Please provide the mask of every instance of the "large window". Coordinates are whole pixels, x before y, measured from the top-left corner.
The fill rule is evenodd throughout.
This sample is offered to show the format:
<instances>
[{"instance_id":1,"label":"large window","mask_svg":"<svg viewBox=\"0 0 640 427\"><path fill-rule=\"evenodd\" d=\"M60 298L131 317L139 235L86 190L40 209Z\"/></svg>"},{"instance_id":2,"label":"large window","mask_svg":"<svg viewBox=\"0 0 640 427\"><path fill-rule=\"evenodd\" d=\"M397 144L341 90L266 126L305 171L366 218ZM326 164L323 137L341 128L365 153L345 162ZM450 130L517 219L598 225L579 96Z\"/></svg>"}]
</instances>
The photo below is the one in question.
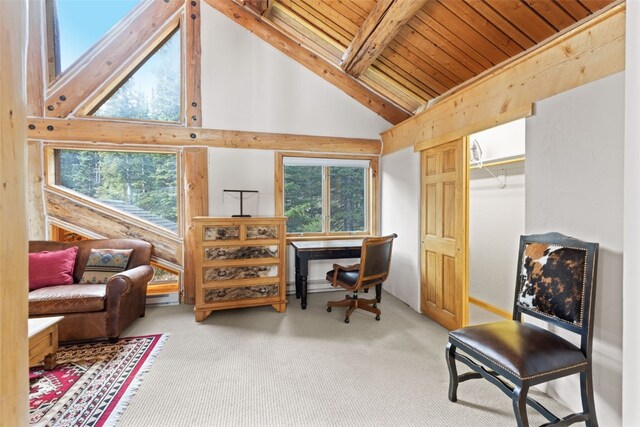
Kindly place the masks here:
<instances>
[{"instance_id":1,"label":"large window","mask_svg":"<svg viewBox=\"0 0 640 427\"><path fill-rule=\"evenodd\" d=\"M289 235L310 236L319 236L365 234L370 234L373 229L373 210L374 193L372 183L373 172L370 158L358 158L352 159L338 158L301 157L294 155L280 154L278 160L281 177L282 188L277 190L282 204L277 210L287 217L287 231Z\"/></svg>"},{"instance_id":2,"label":"large window","mask_svg":"<svg viewBox=\"0 0 640 427\"><path fill-rule=\"evenodd\" d=\"M56 184L67 188L123 212L177 233L178 214L177 193L177 153L128 152L58 149L54 153L56 165Z\"/></svg>"}]
</instances>

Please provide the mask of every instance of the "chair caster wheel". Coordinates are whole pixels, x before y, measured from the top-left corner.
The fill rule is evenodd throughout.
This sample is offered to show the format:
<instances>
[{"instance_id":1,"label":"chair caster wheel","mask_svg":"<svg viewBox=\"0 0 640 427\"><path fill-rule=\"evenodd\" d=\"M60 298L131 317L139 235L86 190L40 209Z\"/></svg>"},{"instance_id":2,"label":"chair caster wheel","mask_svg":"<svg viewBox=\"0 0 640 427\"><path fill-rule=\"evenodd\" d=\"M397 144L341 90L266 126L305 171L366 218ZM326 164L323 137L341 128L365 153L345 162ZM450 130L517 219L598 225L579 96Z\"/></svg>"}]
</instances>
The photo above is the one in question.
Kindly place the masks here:
<instances>
[{"instance_id":1,"label":"chair caster wheel","mask_svg":"<svg viewBox=\"0 0 640 427\"><path fill-rule=\"evenodd\" d=\"M374 308L377 308L377 303L375 303L371 306Z\"/></svg>"},{"instance_id":2,"label":"chair caster wheel","mask_svg":"<svg viewBox=\"0 0 640 427\"><path fill-rule=\"evenodd\" d=\"M331 312L332 310L332 308L331 307L327 307L327 312Z\"/></svg>"},{"instance_id":3,"label":"chair caster wheel","mask_svg":"<svg viewBox=\"0 0 640 427\"><path fill-rule=\"evenodd\" d=\"M345 318L344 322L348 324L350 321L350 319L349 318Z\"/></svg>"},{"instance_id":4,"label":"chair caster wheel","mask_svg":"<svg viewBox=\"0 0 640 427\"><path fill-rule=\"evenodd\" d=\"M380 321L380 315L376 315L375 319L376 321Z\"/></svg>"}]
</instances>

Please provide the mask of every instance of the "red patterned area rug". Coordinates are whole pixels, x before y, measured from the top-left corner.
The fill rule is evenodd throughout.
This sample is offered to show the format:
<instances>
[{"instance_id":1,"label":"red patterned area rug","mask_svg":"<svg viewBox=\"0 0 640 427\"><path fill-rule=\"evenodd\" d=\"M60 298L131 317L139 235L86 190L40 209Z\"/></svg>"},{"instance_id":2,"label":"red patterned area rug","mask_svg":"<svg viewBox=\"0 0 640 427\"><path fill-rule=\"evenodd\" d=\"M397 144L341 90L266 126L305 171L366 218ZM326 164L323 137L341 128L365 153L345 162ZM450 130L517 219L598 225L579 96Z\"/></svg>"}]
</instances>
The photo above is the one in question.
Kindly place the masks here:
<instances>
[{"instance_id":1,"label":"red patterned area rug","mask_svg":"<svg viewBox=\"0 0 640 427\"><path fill-rule=\"evenodd\" d=\"M66 427L71 426L110 426L115 424L140 384L143 374L147 372L169 336L165 334L124 338L115 343L98 343L61 346L57 354L58 367L50 371L46 371L40 367L35 367L30 370L30 426Z\"/></svg>"}]
</instances>

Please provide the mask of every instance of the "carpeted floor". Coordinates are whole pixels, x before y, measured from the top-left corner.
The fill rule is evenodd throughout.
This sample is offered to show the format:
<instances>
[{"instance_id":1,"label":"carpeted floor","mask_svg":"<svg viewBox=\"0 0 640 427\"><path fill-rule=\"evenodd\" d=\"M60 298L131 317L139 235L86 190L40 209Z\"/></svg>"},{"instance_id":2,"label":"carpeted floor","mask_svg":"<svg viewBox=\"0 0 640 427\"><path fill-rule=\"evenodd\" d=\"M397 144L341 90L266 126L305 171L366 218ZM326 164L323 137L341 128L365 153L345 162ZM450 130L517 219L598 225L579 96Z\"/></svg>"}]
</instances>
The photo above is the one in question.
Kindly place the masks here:
<instances>
[{"instance_id":1,"label":"carpeted floor","mask_svg":"<svg viewBox=\"0 0 640 427\"><path fill-rule=\"evenodd\" d=\"M196 323L190 306L171 306L148 308L146 317L137 322L122 335L171 334L168 341L122 417L119 426L373 426L515 426L510 399L485 380L475 380L461 384L458 391L459 402L453 404L447 400L448 376L444 355L447 334L445 330L385 292L381 304L382 320L377 323L369 313L358 311L352 315L350 324L343 323L344 312L341 308L327 314L325 304L328 299L341 299L344 294L331 292L310 295L308 309L302 312L297 300L291 295L286 313L278 314L270 306L217 312L201 323ZM559 416L570 412L545 395L537 393L536 397ZM529 410L531 425L540 425L546 421L534 411Z\"/></svg>"}]
</instances>

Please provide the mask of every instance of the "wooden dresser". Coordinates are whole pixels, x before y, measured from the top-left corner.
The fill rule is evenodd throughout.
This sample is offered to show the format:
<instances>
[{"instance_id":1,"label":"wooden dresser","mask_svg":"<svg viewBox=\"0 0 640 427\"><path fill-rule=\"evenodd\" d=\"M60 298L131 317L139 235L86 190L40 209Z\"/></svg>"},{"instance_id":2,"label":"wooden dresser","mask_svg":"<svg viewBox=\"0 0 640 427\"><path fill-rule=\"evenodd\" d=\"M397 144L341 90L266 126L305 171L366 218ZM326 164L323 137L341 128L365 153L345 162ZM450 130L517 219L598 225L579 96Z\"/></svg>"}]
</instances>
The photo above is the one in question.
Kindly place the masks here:
<instances>
[{"instance_id":1,"label":"wooden dresser","mask_svg":"<svg viewBox=\"0 0 640 427\"><path fill-rule=\"evenodd\" d=\"M218 217L194 217L194 223L196 239L195 255L196 281L196 303L194 308L196 321L202 321L214 310L267 305L271 305L279 312L284 312L286 308L286 217L260 217L240 218Z\"/></svg>"}]
</instances>

